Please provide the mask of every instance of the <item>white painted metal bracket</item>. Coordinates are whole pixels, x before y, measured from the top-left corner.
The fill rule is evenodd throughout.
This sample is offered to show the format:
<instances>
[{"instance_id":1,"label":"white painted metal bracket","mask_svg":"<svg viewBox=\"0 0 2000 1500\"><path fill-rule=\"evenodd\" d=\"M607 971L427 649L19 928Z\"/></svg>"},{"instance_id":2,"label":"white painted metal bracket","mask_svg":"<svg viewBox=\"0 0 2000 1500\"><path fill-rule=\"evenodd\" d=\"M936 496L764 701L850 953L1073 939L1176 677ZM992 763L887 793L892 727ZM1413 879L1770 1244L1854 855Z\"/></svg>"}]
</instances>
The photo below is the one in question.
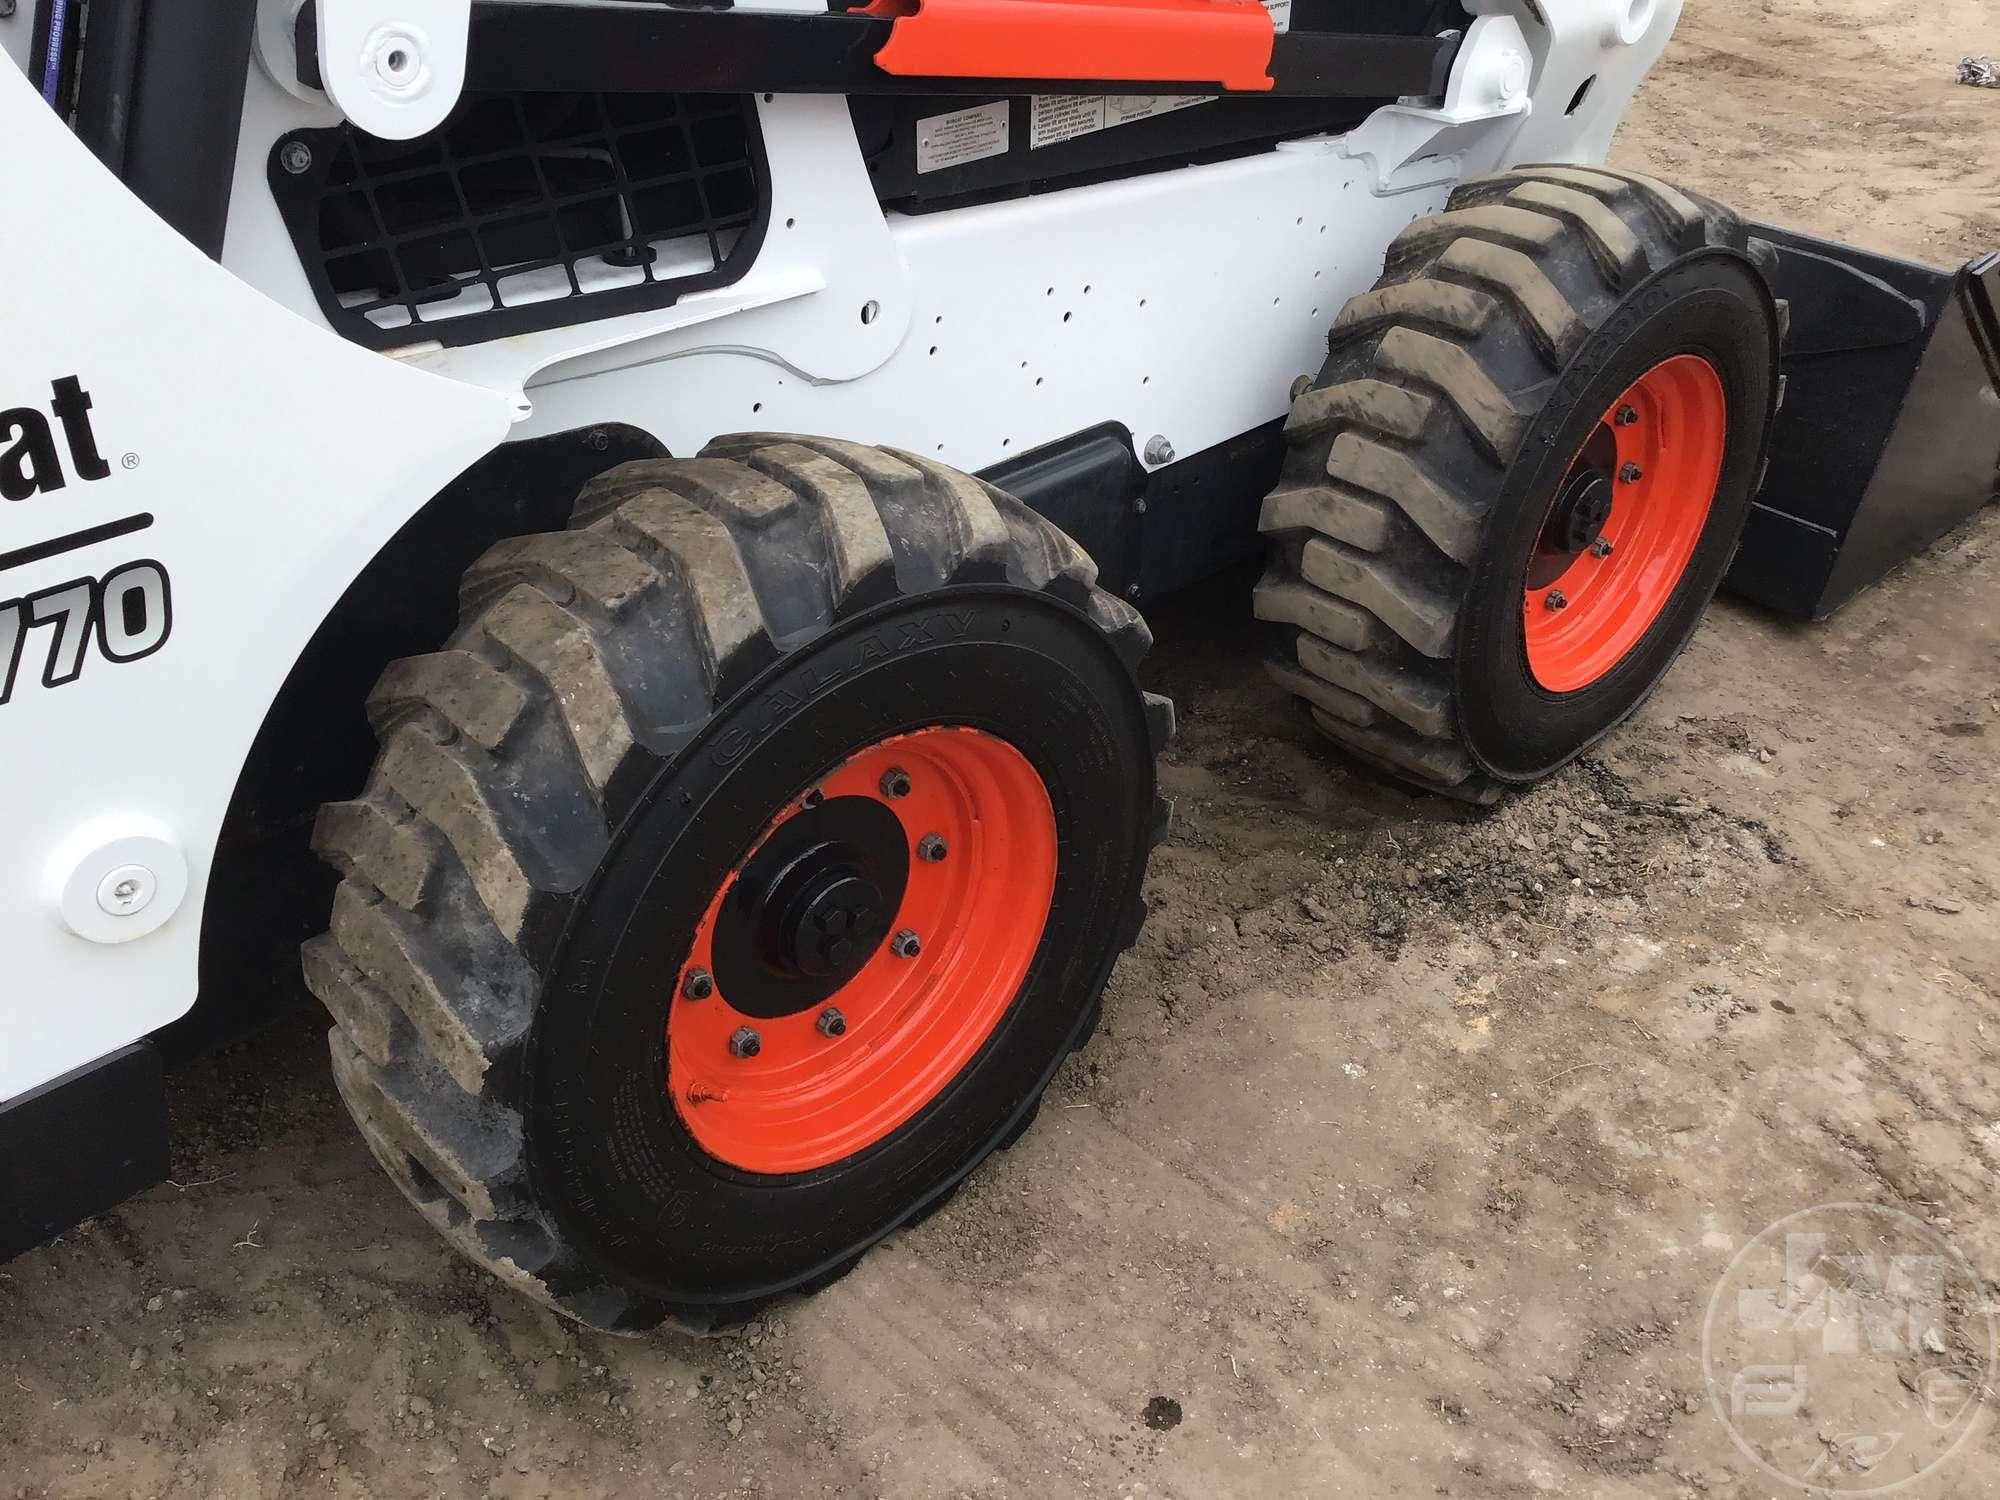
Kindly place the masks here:
<instances>
[{"instance_id":1,"label":"white painted metal bracket","mask_svg":"<svg viewBox=\"0 0 2000 1500\"><path fill-rule=\"evenodd\" d=\"M471 0L320 0L317 10L319 60L325 90L350 122L372 135L391 140L411 139L439 126L457 102L464 85Z\"/></svg>"},{"instance_id":2,"label":"white painted metal bracket","mask_svg":"<svg viewBox=\"0 0 2000 1500\"><path fill-rule=\"evenodd\" d=\"M1375 193L1382 196L1411 192L1492 170L1503 158L1517 127L1532 111L1533 56L1518 21L1507 15L1486 15L1474 20L1457 59L1443 104L1435 107L1406 103L1380 108L1341 141L1342 154L1370 165Z\"/></svg>"}]
</instances>

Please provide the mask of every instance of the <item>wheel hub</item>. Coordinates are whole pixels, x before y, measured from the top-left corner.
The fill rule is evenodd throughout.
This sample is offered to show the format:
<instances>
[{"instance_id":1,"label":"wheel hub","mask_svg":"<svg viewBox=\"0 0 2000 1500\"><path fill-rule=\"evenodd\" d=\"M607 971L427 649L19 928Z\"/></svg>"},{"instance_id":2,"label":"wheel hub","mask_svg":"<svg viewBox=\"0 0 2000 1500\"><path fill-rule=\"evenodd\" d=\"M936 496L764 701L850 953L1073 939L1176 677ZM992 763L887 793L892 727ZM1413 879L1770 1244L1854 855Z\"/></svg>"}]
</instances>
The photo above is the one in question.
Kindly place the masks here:
<instances>
[{"instance_id":1,"label":"wheel hub","mask_svg":"<svg viewBox=\"0 0 2000 1500\"><path fill-rule=\"evenodd\" d=\"M1583 553L1601 534L1612 510L1613 487L1608 477L1594 470L1585 470L1572 475L1559 504L1559 514L1565 548L1572 553Z\"/></svg>"},{"instance_id":2,"label":"wheel hub","mask_svg":"<svg viewBox=\"0 0 2000 1500\"><path fill-rule=\"evenodd\" d=\"M865 966L881 944L908 882L910 839L899 820L880 799L865 794L823 798L782 822L739 871L716 915L714 981L730 1006L748 1016L767 1019L797 1015L820 1005Z\"/></svg>"},{"instance_id":3,"label":"wheel hub","mask_svg":"<svg viewBox=\"0 0 2000 1500\"><path fill-rule=\"evenodd\" d=\"M1528 590L1543 590L1563 577L1604 534L1613 517L1617 495L1618 446L1613 428L1600 424L1561 485L1537 541L1526 582Z\"/></svg>"},{"instance_id":4,"label":"wheel hub","mask_svg":"<svg viewBox=\"0 0 2000 1500\"><path fill-rule=\"evenodd\" d=\"M785 906L773 934L772 957L780 964L818 979L856 968L885 927L880 887L845 861L838 845L818 847L804 864L810 866L797 897Z\"/></svg>"}]
</instances>

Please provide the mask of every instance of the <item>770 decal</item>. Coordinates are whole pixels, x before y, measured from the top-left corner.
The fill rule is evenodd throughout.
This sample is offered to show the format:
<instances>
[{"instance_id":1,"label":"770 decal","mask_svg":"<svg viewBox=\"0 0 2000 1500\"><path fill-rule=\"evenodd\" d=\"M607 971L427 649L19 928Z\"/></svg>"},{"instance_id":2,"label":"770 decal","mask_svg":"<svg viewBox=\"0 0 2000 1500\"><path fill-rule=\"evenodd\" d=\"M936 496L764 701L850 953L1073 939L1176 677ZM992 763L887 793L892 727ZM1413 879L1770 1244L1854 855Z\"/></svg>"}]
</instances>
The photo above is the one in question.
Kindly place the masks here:
<instances>
[{"instance_id":1,"label":"770 decal","mask_svg":"<svg viewBox=\"0 0 2000 1500\"><path fill-rule=\"evenodd\" d=\"M129 562L100 578L81 578L16 599L0 600L0 706L9 702L24 671L37 668L43 687L61 687L79 679L93 650L108 662L123 664L137 661L163 648L172 629L171 588L166 570L156 561Z\"/></svg>"}]
</instances>

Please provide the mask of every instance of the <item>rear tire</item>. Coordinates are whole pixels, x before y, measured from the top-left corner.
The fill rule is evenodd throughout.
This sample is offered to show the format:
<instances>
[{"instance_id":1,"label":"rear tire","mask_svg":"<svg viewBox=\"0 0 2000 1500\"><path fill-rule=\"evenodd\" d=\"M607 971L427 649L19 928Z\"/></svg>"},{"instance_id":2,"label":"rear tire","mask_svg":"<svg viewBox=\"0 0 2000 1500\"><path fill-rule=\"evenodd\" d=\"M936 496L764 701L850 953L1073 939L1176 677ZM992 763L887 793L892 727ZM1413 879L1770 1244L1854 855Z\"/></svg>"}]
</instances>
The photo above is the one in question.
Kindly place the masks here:
<instances>
[{"instance_id":1,"label":"rear tire","mask_svg":"<svg viewBox=\"0 0 2000 1500\"><path fill-rule=\"evenodd\" d=\"M305 948L306 979L332 1013L335 1080L376 1157L418 1209L459 1249L520 1289L593 1327L631 1330L670 1320L697 1332L738 1321L773 1296L825 1286L887 1231L936 1206L986 1155L1019 1135L1060 1061L1089 1035L1112 960L1137 934L1145 858L1164 821L1152 769L1172 708L1138 689L1133 673L1151 638L1136 612L1094 587L1095 567L1062 533L993 487L918 457L806 437L723 438L697 460L628 463L585 488L570 531L502 542L466 575L460 629L441 652L392 664L369 702L383 750L364 796L323 810L316 846L343 873L330 932ZM910 744L929 731L930 765L948 777L958 737L1000 744L1044 786L1061 852L1045 921L1016 951L1024 976L988 1003L995 1018L921 1091L859 1095L883 1123L798 1170L783 1076L746 1137L706 1128L761 1063L733 1043L721 941L693 984L718 904L742 891L765 839L835 810L834 777L871 747ZM814 979L754 945L735 959L762 1044L841 1046L814 1018L866 972L896 969L881 930ZM778 923L795 946L817 935L858 875L790 853L745 943ZM876 861L897 866L887 910L944 864L907 863L904 834L886 802L851 795ZM919 1055L934 1033L879 1031ZM799 847L837 861L854 852L836 839ZM907 986L879 1027L903 1025ZM696 1082L684 1073L701 1036Z\"/></svg>"},{"instance_id":2,"label":"rear tire","mask_svg":"<svg viewBox=\"0 0 2000 1500\"><path fill-rule=\"evenodd\" d=\"M1543 778L1600 739L1640 706L1690 638L1740 543L1778 401L1783 312L1767 286L1772 252L1726 210L1649 179L1597 168L1536 167L1465 183L1445 213L1412 224L1390 247L1382 281L1340 313L1320 377L1294 401L1282 479L1263 507L1260 527L1273 543L1270 567L1255 596L1257 617L1281 627L1269 670L1343 750L1411 785L1482 804ZM1597 601L1634 621L1567 676L1550 669L1529 627L1528 601L1570 602L1530 570L1582 558L1538 559L1594 438L1607 456L1627 440L1609 431L1626 394L1683 355L1705 362L1718 377L1727 423L1718 435L1713 496L1681 539L1688 549L1650 599ZM1628 516L1642 506L1617 480L1635 468L1612 457L1604 504L1617 494ZM1661 453L1674 453L1684 434L1655 432ZM1582 542L1602 546L1612 522Z\"/></svg>"}]
</instances>

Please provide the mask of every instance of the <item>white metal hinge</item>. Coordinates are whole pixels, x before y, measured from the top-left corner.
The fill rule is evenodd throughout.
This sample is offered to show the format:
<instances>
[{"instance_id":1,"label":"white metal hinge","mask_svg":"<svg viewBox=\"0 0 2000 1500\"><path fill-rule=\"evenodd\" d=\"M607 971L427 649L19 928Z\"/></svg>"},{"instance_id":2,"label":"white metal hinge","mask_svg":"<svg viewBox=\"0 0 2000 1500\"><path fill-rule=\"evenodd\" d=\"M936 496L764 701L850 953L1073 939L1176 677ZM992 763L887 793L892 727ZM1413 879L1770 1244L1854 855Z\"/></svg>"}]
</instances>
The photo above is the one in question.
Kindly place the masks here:
<instances>
[{"instance_id":1,"label":"white metal hinge","mask_svg":"<svg viewBox=\"0 0 2000 1500\"><path fill-rule=\"evenodd\" d=\"M456 104L464 86L471 0L318 0L317 23L320 70L326 92L350 122L367 133L393 141L414 138L439 126Z\"/></svg>"}]
</instances>

